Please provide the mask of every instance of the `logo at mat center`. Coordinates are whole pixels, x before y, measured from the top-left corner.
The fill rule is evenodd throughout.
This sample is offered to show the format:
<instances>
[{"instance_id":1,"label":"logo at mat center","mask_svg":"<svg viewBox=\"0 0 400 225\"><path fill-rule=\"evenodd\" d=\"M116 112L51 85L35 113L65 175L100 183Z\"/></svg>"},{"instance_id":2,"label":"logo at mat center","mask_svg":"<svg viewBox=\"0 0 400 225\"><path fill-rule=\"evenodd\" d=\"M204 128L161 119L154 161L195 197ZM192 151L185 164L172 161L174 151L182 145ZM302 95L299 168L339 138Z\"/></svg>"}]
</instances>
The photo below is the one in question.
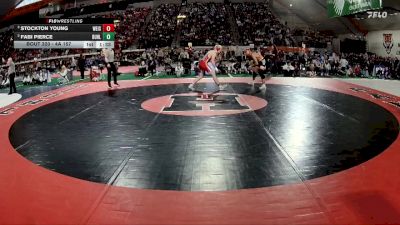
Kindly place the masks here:
<instances>
[{"instance_id":1,"label":"logo at mat center","mask_svg":"<svg viewBox=\"0 0 400 225\"><path fill-rule=\"evenodd\" d=\"M153 98L145 101L141 105L143 109L156 113L185 116L206 116L229 115L243 113L261 109L267 106L267 101L259 97L241 94L227 93L184 93L182 94L170 95Z\"/></svg>"}]
</instances>

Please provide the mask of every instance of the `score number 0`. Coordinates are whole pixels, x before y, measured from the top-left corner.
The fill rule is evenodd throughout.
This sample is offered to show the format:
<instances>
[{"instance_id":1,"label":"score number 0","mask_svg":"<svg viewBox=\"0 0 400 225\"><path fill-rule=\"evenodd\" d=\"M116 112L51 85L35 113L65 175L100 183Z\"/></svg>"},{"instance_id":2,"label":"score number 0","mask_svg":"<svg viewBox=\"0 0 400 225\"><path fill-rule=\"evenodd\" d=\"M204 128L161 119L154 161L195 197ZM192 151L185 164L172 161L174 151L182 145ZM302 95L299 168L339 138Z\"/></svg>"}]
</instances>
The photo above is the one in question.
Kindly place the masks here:
<instances>
[{"instance_id":1,"label":"score number 0","mask_svg":"<svg viewBox=\"0 0 400 225\"><path fill-rule=\"evenodd\" d=\"M114 34L115 29L114 24L103 24L103 41L114 41L115 39L115 32Z\"/></svg>"},{"instance_id":2,"label":"score number 0","mask_svg":"<svg viewBox=\"0 0 400 225\"><path fill-rule=\"evenodd\" d=\"M103 24L103 32L114 32L115 30L114 24Z\"/></svg>"}]
</instances>

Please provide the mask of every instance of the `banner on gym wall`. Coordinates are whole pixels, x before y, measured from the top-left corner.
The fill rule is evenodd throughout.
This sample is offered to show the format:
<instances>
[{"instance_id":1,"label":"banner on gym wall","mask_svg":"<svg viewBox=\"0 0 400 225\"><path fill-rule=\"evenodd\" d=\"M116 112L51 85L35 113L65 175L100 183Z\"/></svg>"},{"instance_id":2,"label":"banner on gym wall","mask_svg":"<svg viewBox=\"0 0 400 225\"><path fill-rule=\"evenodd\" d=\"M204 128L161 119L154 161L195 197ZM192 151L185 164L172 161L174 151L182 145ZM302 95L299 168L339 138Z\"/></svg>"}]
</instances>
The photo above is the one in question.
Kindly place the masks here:
<instances>
[{"instance_id":1,"label":"banner on gym wall","mask_svg":"<svg viewBox=\"0 0 400 225\"><path fill-rule=\"evenodd\" d=\"M385 30L381 31L372 31L368 33L367 38L367 43L368 51L377 54L378 56L387 57L396 57L400 58L400 30Z\"/></svg>"},{"instance_id":2,"label":"banner on gym wall","mask_svg":"<svg viewBox=\"0 0 400 225\"><path fill-rule=\"evenodd\" d=\"M329 17L337 17L344 16L370 10L373 10L382 8L382 0L327 0L327 4L328 14Z\"/></svg>"}]
</instances>

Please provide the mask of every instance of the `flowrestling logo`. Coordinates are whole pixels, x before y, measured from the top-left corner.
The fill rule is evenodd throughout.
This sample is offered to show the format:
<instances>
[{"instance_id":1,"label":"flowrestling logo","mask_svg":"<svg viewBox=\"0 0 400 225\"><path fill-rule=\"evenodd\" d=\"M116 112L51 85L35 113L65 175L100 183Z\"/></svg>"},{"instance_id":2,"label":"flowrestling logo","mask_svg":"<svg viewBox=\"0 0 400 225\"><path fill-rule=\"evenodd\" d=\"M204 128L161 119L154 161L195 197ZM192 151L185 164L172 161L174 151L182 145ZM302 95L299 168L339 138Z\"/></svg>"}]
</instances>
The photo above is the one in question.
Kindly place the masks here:
<instances>
[{"instance_id":1,"label":"flowrestling logo","mask_svg":"<svg viewBox=\"0 0 400 225\"><path fill-rule=\"evenodd\" d=\"M386 11L382 12L376 11L369 11L368 13L367 11L368 17L369 18L383 18L381 19L387 18L388 14Z\"/></svg>"},{"instance_id":2,"label":"flowrestling logo","mask_svg":"<svg viewBox=\"0 0 400 225\"><path fill-rule=\"evenodd\" d=\"M373 90L364 88L357 88L353 87L349 90L360 93L364 93L368 94L371 98L379 100L381 100L383 103L388 104L395 107L400 108L400 101L399 101L395 98L394 97L378 93Z\"/></svg>"},{"instance_id":3,"label":"flowrestling logo","mask_svg":"<svg viewBox=\"0 0 400 225\"><path fill-rule=\"evenodd\" d=\"M62 89L56 92L47 93L42 95L39 95L29 100L23 101L19 103L17 103L13 106L0 109L0 116L7 116L12 114L17 110L22 108L41 104L47 101L56 97L64 94L70 92L79 88L83 88L88 86L91 84L81 84L77 85L72 85L67 88Z\"/></svg>"}]
</instances>

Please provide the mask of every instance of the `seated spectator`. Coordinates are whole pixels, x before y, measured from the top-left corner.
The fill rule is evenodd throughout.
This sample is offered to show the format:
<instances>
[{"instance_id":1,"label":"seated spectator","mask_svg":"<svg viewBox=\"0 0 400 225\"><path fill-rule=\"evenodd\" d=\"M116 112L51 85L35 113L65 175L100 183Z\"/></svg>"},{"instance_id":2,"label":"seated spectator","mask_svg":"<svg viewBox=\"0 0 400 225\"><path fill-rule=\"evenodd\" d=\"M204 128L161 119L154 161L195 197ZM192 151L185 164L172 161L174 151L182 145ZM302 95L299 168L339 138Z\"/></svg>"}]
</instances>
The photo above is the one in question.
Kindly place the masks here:
<instances>
[{"instance_id":1,"label":"seated spectator","mask_svg":"<svg viewBox=\"0 0 400 225\"><path fill-rule=\"evenodd\" d=\"M271 13L269 1L263 3L239 3L233 5L236 22L238 26L240 35L241 41L244 45L254 44L258 46L268 46L274 44L278 46L293 46L294 42L290 34L290 29L284 25L280 23L276 17Z\"/></svg>"},{"instance_id":2,"label":"seated spectator","mask_svg":"<svg viewBox=\"0 0 400 225\"><path fill-rule=\"evenodd\" d=\"M174 19L178 16L179 10L179 6L174 4L163 4L158 7L155 11L150 22L142 35L140 36L139 41L140 45L145 48L156 48L168 46L171 46L175 32L176 24L176 19Z\"/></svg>"},{"instance_id":3,"label":"seated spectator","mask_svg":"<svg viewBox=\"0 0 400 225\"><path fill-rule=\"evenodd\" d=\"M66 66L64 64L61 68L60 72L59 75L60 73L60 78L59 83L68 83L69 81L68 76L68 72L69 72Z\"/></svg>"},{"instance_id":4,"label":"seated spectator","mask_svg":"<svg viewBox=\"0 0 400 225\"><path fill-rule=\"evenodd\" d=\"M213 45L217 44L228 45L232 43L230 31L230 26L228 22L228 15L225 4L219 3L192 3L187 6L187 10L183 13L187 15L187 17L183 22L181 26L181 46L187 46L188 42L192 42L196 46Z\"/></svg>"}]
</instances>

